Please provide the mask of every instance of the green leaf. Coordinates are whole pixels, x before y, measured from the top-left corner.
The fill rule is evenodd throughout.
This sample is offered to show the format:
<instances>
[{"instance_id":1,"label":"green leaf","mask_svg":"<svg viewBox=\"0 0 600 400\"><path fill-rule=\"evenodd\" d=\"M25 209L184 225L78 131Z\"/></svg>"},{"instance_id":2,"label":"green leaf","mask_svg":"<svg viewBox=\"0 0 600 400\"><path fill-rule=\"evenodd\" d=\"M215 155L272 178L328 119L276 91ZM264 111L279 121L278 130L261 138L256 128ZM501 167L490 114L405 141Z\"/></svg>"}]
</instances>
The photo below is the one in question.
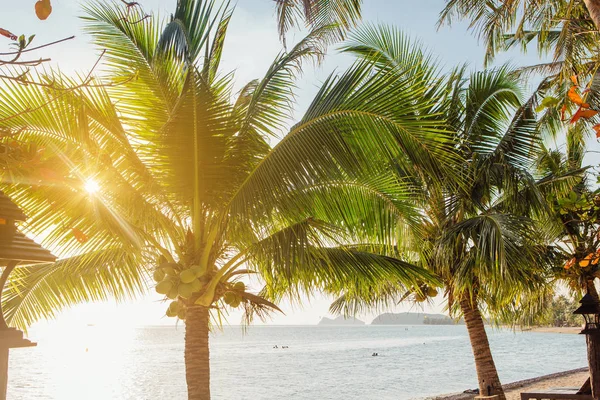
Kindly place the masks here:
<instances>
[{"instance_id":1,"label":"green leaf","mask_svg":"<svg viewBox=\"0 0 600 400\"><path fill-rule=\"evenodd\" d=\"M556 98L551 96L546 96L542 101L539 106L535 109L536 112L540 112L547 108L553 107L559 104L560 100Z\"/></svg>"}]
</instances>

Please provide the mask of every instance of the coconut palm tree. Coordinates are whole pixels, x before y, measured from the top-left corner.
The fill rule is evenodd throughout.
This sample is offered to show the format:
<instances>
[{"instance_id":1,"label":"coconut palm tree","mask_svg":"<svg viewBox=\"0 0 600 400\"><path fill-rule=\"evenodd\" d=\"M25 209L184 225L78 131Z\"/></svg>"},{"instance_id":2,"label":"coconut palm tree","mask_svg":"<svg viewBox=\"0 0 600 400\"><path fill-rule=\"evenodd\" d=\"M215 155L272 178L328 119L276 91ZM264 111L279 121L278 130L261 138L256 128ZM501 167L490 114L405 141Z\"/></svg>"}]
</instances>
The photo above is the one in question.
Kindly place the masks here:
<instances>
[{"instance_id":1,"label":"coconut palm tree","mask_svg":"<svg viewBox=\"0 0 600 400\"><path fill-rule=\"evenodd\" d=\"M567 122L574 124L582 114L578 111L590 109L579 124L588 125L588 131L598 134L600 127L596 111L600 109L599 73L600 63L599 57L600 35L598 30L599 2L595 0L585 1L526 1L516 0L484 3L470 0L452 0L447 3L440 16L440 24L449 23L456 19L467 19L475 32L487 44L486 63L492 61L497 53L519 46L526 52L535 44L540 56L551 56L550 60L535 65L523 66L515 71L525 78L533 74L544 78L546 97L539 107L538 111L545 111L539 117L540 125L554 134L565 134Z\"/></svg>"},{"instance_id":2,"label":"coconut palm tree","mask_svg":"<svg viewBox=\"0 0 600 400\"><path fill-rule=\"evenodd\" d=\"M386 154L395 164L422 175L439 174L443 164L455 162L448 137L433 110L438 107L432 68L414 53L393 70L374 70L372 61L359 59L346 73L328 79L301 120L280 137L292 108L294 79L305 60L322 57L322 46L329 38L331 27L321 27L273 62L263 78L246 84L237 94L233 90L233 73L220 73L219 64L232 9L209 2L180 0L171 19L163 24L154 17L131 24L132 15L116 5L95 4L87 6L86 28L104 51L108 77L119 85L85 85L77 90L60 90L76 86L77 81L55 71L39 77L53 83L52 87L13 84L1 88L0 118L8 129L18 129L17 139L37 143L56 157L41 179L32 174L24 181L7 182L1 188L31 215L28 231L44 238L44 243L63 257L58 263L16 270L1 301L10 322L23 328L76 303L131 296L146 291L148 274L154 276L157 291L171 301L165 313L185 321L185 361L189 399L210 399L209 330L231 308L244 307L250 316L278 309L275 304L247 289L240 277L257 271L266 284L263 294L280 287L297 299L317 286L334 295L390 280L405 288L436 279L418 266L359 247L355 243L378 243L390 248L395 240L398 217L412 222L416 214L408 179L394 183L393 192L381 190L392 183L387 178L390 163L372 159L372 153ZM362 179L367 172L382 179L366 182ZM396 218L383 217L378 210L390 210ZM273 148L269 140L280 140Z\"/></svg>"},{"instance_id":3,"label":"coconut palm tree","mask_svg":"<svg viewBox=\"0 0 600 400\"><path fill-rule=\"evenodd\" d=\"M545 212L545 203L535 179L529 171L540 151L540 139L534 112L536 98L522 101L521 83L507 67L467 75L464 68L455 71L446 82L447 91L440 106L454 132L454 149L463 163L459 168L463 178L459 183L446 175L451 171L443 170L437 177L431 174L417 178L405 166L395 165L393 171L399 181L411 177L413 197L421 212L411 224L398 223L398 229L404 240L392 249L379 249L384 254L427 268L439 277L451 313L464 315L474 355L480 392L504 396L490 348L484 324L484 313L490 318L523 293L536 290L545 283L546 264L535 223L530 217ZM375 58L380 69L392 70L402 59L396 58L393 44L400 42L393 30L368 28L354 33L345 49L367 59ZM389 279L375 286L348 290L332 306L332 311L352 314L365 307L388 306L409 296ZM436 295L438 290L425 282L414 288L416 300L422 301L427 297L422 294Z\"/></svg>"},{"instance_id":4,"label":"coconut palm tree","mask_svg":"<svg viewBox=\"0 0 600 400\"><path fill-rule=\"evenodd\" d=\"M440 17L440 23L450 23L456 18L468 18L477 34L483 37L487 47L486 60L490 62L498 52L519 45L525 50L531 43L536 43L540 54L552 54L553 62L520 68L521 73L540 73L546 75L543 86L545 94L555 94L547 97L549 107L539 107L546 110L541 122L555 135L559 132L565 135L566 149L564 153L544 148L539 160L539 173L557 176L579 175L579 179L562 181L570 185L558 195L555 191L548 192L549 204L553 205L553 215L560 228L553 240L559 240L566 248L558 248L567 259L558 264L559 270L563 269L564 261L587 256L586 249L594 247L580 236L579 228L569 227L569 221L581 219L557 203L557 198L564 203L587 201L594 195L588 186L589 177L582 176L586 134L584 120L567 125L559 122L566 119L555 111L562 106L566 108L573 105L572 94L568 92L581 85L586 87L587 97L583 99L594 108L598 107L597 73L599 65L597 56L600 36L595 26L600 3L596 1L560 1L538 2L510 1L499 4L473 2L468 0L453 0L447 4ZM597 293L593 283L593 272L588 269L588 273L573 279L567 279L569 286L576 290L588 288L592 293ZM577 271L563 272L558 275L578 275ZM570 193L578 199L568 199Z\"/></svg>"},{"instance_id":5,"label":"coconut palm tree","mask_svg":"<svg viewBox=\"0 0 600 400\"><path fill-rule=\"evenodd\" d=\"M456 20L467 19L475 34L482 39L486 46L485 63L490 63L498 53L518 46L525 51L535 44L540 55L551 56L551 61L521 68L519 72L528 74L537 73L553 77L557 88L570 80L572 75L579 75L582 80L594 75L598 67L597 51L600 37L589 10L590 2L554 0L550 1L528 1L516 0L484 3L470 0L450 0L440 14L439 24L450 24Z\"/></svg>"}]
</instances>

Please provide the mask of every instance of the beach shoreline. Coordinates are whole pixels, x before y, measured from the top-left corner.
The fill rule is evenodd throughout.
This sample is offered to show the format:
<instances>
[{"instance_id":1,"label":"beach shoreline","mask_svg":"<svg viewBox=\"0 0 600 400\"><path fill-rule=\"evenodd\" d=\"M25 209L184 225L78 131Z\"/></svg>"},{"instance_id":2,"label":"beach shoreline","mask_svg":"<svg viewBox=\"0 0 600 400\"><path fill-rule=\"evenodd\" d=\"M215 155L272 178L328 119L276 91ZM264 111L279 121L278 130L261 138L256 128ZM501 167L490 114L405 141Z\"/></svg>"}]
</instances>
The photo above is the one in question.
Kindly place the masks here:
<instances>
[{"instance_id":1,"label":"beach shoreline","mask_svg":"<svg viewBox=\"0 0 600 400\"><path fill-rule=\"evenodd\" d=\"M581 387L588 376L588 367L581 368L560 372L505 384L504 388L507 400L516 400L520 399L520 393L529 390L536 388L538 389L556 387ZM450 393L437 396L427 397L426 400L466 400L471 399L476 395L469 393L464 393Z\"/></svg>"},{"instance_id":2,"label":"beach shoreline","mask_svg":"<svg viewBox=\"0 0 600 400\"><path fill-rule=\"evenodd\" d=\"M583 328L580 326L578 327L536 327L524 329L520 330L523 332L546 333L569 334L579 334Z\"/></svg>"}]
</instances>

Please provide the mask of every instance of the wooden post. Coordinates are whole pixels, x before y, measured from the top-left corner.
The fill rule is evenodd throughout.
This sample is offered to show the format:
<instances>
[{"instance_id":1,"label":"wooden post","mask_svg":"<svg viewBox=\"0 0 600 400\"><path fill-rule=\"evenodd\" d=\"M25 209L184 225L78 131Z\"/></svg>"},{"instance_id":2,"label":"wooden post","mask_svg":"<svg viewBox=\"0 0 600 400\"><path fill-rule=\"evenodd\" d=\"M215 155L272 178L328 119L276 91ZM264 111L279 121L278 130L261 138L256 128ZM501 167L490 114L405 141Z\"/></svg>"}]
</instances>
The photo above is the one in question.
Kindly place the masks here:
<instances>
[{"instance_id":1,"label":"wooden post","mask_svg":"<svg viewBox=\"0 0 600 400\"><path fill-rule=\"evenodd\" d=\"M9 351L7 347L2 346L0 349L0 400L6 400L7 398L8 371Z\"/></svg>"},{"instance_id":2,"label":"wooden post","mask_svg":"<svg viewBox=\"0 0 600 400\"><path fill-rule=\"evenodd\" d=\"M3 271L0 277L0 329L5 330L9 328L5 320L2 305L2 294L7 281L10 274L14 269L18 263L17 261L10 261L6 266Z\"/></svg>"},{"instance_id":3,"label":"wooden post","mask_svg":"<svg viewBox=\"0 0 600 400\"><path fill-rule=\"evenodd\" d=\"M9 328L7 329L0 329L0 400L6 400L7 396L8 371L9 355L10 349L18 348L33 347L37 345L29 340L24 338L23 332L14 328Z\"/></svg>"},{"instance_id":4,"label":"wooden post","mask_svg":"<svg viewBox=\"0 0 600 400\"><path fill-rule=\"evenodd\" d=\"M7 396L8 372L9 350L9 339L7 335L2 335L0 338L0 400L6 400ZM8 327L5 321L1 300L3 290L9 275L18 263L15 261L11 261L4 269L2 274L0 277L0 329L4 334L4 332L8 333Z\"/></svg>"},{"instance_id":5,"label":"wooden post","mask_svg":"<svg viewBox=\"0 0 600 400\"><path fill-rule=\"evenodd\" d=\"M23 337L23 332L16 329L8 327L5 320L2 307L2 296L1 295L3 291L9 275L16 266L18 261L10 261L4 269L2 274L0 277L0 400L6 400L7 397L9 350L12 348L31 347L37 345Z\"/></svg>"},{"instance_id":6,"label":"wooden post","mask_svg":"<svg viewBox=\"0 0 600 400\"><path fill-rule=\"evenodd\" d=\"M588 361L589 365L590 375L591 392L594 399L600 399L600 332L593 332L586 335Z\"/></svg>"}]
</instances>

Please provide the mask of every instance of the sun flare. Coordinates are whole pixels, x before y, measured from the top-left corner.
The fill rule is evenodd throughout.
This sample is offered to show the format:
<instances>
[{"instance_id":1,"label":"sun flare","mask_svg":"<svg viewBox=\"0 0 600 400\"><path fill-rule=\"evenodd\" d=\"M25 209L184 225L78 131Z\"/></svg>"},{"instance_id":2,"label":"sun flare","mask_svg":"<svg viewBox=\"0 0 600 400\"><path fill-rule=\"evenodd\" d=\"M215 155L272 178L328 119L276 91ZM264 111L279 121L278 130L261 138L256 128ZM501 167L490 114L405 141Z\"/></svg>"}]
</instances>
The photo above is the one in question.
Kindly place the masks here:
<instances>
[{"instance_id":1,"label":"sun flare","mask_svg":"<svg viewBox=\"0 0 600 400\"><path fill-rule=\"evenodd\" d=\"M99 185L95 180L91 179L90 179L86 181L84 185L84 189L90 194L94 194L98 192L100 190L100 186Z\"/></svg>"}]
</instances>

